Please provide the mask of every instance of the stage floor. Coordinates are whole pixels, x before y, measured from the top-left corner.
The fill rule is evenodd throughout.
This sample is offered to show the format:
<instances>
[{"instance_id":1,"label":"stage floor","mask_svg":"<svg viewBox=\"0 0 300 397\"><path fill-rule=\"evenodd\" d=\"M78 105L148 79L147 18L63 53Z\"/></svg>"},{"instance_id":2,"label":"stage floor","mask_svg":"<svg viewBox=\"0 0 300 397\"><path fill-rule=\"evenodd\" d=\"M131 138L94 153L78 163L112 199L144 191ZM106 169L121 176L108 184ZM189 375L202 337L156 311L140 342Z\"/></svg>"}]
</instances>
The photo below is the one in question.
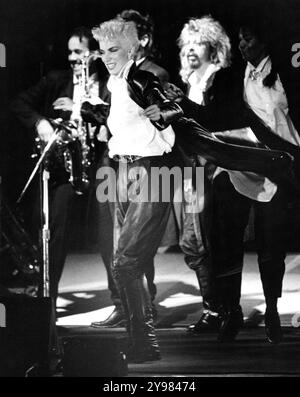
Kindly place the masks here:
<instances>
[{"instance_id":1,"label":"stage floor","mask_svg":"<svg viewBox=\"0 0 300 397\"><path fill-rule=\"evenodd\" d=\"M289 254L286 261L286 270L283 295L278 304L285 337L283 343L275 347L268 344L265 340L263 322L254 329L246 328L241 331L235 343L222 344L216 343L216 335L211 334L191 336L186 333L185 326L198 320L202 309L202 301L194 272L185 265L182 254L177 252L158 253L155 258L157 293L156 304L158 312L157 330L162 352L163 359L158 362L137 365L129 364L129 376L214 376L220 375L234 376L245 374L250 376L273 375L300 375L300 254ZM89 327L91 322L103 320L109 315L113 308L107 288L105 269L99 254L70 254L68 258L60 285L60 292L58 307L59 317L56 325L63 326L60 330L61 336L92 334L125 334L125 329L99 330ZM246 253L242 287L242 305L245 319L252 315L264 312L264 302L255 254Z\"/></svg>"}]
</instances>

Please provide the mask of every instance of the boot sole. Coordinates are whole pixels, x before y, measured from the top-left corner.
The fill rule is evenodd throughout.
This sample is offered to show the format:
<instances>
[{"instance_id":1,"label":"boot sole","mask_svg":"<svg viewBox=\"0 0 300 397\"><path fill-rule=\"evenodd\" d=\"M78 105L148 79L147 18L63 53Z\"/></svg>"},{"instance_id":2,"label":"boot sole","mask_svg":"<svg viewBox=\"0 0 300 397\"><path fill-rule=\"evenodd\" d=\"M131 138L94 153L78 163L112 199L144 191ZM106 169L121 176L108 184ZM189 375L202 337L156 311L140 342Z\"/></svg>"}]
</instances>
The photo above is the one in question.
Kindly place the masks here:
<instances>
[{"instance_id":1,"label":"boot sole","mask_svg":"<svg viewBox=\"0 0 300 397\"><path fill-rule=\"evenodd\" d=\"M102 325L98 324L100 325L93 324L89 325L93 328L125 328L126 326L126 324L123 320L115 324L110 325L106 325L104 324Z\"/></svg>"}]
</instances>

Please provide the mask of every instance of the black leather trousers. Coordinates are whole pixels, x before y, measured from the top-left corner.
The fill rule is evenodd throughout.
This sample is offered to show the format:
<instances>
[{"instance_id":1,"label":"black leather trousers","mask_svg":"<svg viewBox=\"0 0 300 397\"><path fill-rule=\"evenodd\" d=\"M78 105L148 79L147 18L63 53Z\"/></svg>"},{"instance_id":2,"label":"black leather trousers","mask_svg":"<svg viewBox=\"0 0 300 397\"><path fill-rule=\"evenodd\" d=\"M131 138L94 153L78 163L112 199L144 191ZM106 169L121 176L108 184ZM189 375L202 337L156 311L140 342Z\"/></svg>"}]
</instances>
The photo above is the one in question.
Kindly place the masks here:
<instances>
[{"instance_id":1,"label":"black leather trousers","mask_svg":"<svg viewBox=\"0 0 300 397\"><path fill-rule=\"evenodd\" d=\"M169 201L165 202L160 199L160 188L154 191L151 185L151 175L152 167L161 167L167 165L170 157L166 155L157 157L146 157L131 163L123 164L119 163L116 182L117 190L114 214L114 250L112 266L112 273L120 294L124 311L127 317L127 327L131 344L134 348L137 356L142 356L144 351L158 352L158 346L153 325L152 311L147 290L143 286L142 279L148 265L152 263L165 230L170 213L173 196L173 189L170 185ZM135 200L127 195L136 188L141 195L145 193L142 199ZM140 172L139 177L134 173L138 168Z\"/></svg>"}]
</instances>

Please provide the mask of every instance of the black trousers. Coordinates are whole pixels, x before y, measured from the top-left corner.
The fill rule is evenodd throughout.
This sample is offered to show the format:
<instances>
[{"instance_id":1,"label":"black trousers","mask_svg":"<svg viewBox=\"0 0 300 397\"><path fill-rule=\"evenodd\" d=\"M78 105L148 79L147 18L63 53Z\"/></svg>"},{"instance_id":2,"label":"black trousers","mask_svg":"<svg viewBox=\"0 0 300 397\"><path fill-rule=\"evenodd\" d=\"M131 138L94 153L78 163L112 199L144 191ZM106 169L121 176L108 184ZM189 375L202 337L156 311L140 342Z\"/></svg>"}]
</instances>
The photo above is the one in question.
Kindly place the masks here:
<instances>
[{"instance_id":1,"label":"black trousers","mask_svg":"<svg viewBox=\"0 0 300 397\"><path fill-rule=\"evenodd\" d=\"M238 304L241 292L241 275L243 266L244 244L244 232L247 225L251 206L254 206L255 226L255 236L260 274L265 297L274 298L280 297L282 292L282 283L285 270L286 244L286 236L287 202L285 193L280 187L270 202L260 202L252 200L238 193L230 181L227 172L222 172L213 180L212 197L213 210L212 215L212 225L210 235L210 242L212 258L212 267L216 290L222 303Z\"/></svg>"},{"instance_id":2,"label":"black trousers","mask_svg":"<svg viewBox=\"0 0 300 397\"><path fill-rule=\"evenodd\" d=\"M186 211L187 206L185 203L183 213L184 213L182 233L180 240L180 246L184 256L185 262L189 268L195 272L198 280L201 293L203 299L204 305L214 306L216 298L216 295L213 286L211 272L211 259L209 241L209 236L211 227L212 211L212 196L211 175L215 168L208 164L206 164L204 170L204 190L202 198L203 202L201 208L197 209L201 212ZM190 194L196 201L196 195L194 191ZM201 165L198 160L196 164L199 168Z\"/></svg>"},{"instance_id":3,"label":"black trousers","mask_svg":"<svg viewBox=\"0 0 300 397\"><path fill-rule=\"evenodd\" d=\"M153 260L160 243L166 227L171 208L171 204L173 197L173 189L171 183L169 194L169 200L165 202L159 198L160 191L155 191L151 185L151 171L152 167L172 166L172 155L164 155L166 156L146 157L132 163L122 164L118 162L117 179L117 199L115 204L114 221L114 239L113 272L114 277L119 285L125 284L132 279L141 278L148 270L149 266L153 266ZM139 190L140 196L145 193L144 198L136 201L130 199L126 199L128 193L133 187L137 180L139 181ZM137 178L133 170L138 168L141 172ZM150 200L143 199L147 196Z\"/></svg>"},{"instance_id":4,"label":"black trousers","mask_svg":"<svg viewBox=\"0 0 300 397\"><path fill-rule=\"evenodd\" d=\"M98 202L98 216L99 224L100 246L100 251L105 267L107 275L108 287L111 295L111 299L113 303L117 308L121 308L121 298L115 281L112 274L113 247L114 217L115 203L107 201L102 202ZM146 276L149 293L152 301L155 299L157 289L154 282L155 272L153 258L146 266ZM113 167L117 173L118 164L110 159L108 156L108 150L106 149L103 153L99 162L97 168L104 167ZM102 183L104 179L96 179L96 186Z\"/></svg>"}]
</instances>

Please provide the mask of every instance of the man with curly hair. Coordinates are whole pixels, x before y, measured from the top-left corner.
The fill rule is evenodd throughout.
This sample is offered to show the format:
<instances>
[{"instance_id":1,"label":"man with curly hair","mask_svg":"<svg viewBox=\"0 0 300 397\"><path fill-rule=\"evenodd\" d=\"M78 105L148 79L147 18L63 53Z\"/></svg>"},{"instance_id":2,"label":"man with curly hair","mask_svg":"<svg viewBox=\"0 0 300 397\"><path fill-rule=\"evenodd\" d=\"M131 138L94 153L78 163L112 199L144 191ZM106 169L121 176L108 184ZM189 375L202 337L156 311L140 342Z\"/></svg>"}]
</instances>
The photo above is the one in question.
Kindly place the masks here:
<instances>
[{"instance_id":1,"label":"man with curly hair","mask_svg":"<svg viewBox=\"0 0 300 397\"><path fill-rule=\"evenodd\" d=\"M192 18L183 26L178 42L180 49L180 55L181 67L180 72L183 82L187 84L187 99L198 105L205 107L210 102L210 90L217 72L229 66L231 58L231 47L229 38L221 25L210 16L205 16L201 18ZM211 186L212 173L216 168L201 157L196 155L190 159L194 167L201 165L205 167L205 197L204 204L195 211L189 212L185 211L184 224L180 245L185 255L185 261L190 268L195 271L203 300L203 312L199 322L188 327L189 332L198 333L209 331L217 331L221 321L218 311L218 304L212 284L210 273L210 255L208 235L210 227L210 216L209 199ZM185 180L185 188L190 190L197 202L197 198L191 180Z\"/></svg>"}]
</instances>

